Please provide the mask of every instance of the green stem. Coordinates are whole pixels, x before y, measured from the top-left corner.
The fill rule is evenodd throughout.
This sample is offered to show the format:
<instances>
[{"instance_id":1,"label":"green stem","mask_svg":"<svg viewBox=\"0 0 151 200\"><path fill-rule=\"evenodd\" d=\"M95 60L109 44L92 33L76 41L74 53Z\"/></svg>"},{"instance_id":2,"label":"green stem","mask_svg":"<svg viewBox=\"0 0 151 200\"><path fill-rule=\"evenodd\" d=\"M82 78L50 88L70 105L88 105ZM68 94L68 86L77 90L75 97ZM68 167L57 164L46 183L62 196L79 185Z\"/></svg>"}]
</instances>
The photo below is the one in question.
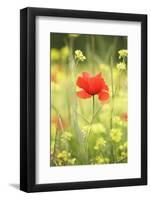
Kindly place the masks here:
<instances>
[{"instance_id":1,"label":"green stem","mask_svg":"<svg viewBox=\"0 0 151 200\"><path fill-rule=\"evenodd\" d=\"M91 41L92 55L91 59L92 63L92 66L95 64L95 58L94 60L95 52L95 40L94 36L91 36ZM95 74L95 67L92 67L92 70L93 74Z\"/></svg>"},{"instance_id":2,"label":"green stem","mask_svg":"<svg viewBox=\"0 0 151 200\"><path fill-rule=\"evenodd\" d=\"M95 109L95 96L93 94L93 107L92 118L92 122L93 120Z\"/></svg>"},{"instance_id":3,"label":"green stem","mask_svg":"<svg viewBox=\"0 0 151 200\"><path fill-rule=\"evenodd\" d=\"M118 160L117 151L117 147L115 143L114 145L114 162L118 163L117 162Z\"/></svg>"},{"instance_id":4,"label":"green stem","mask_svg":"<svg viewBox=\"0 0 151 200\"><path fill-rule=\"evenodd\" d=\"M90 128L87 135L86 141L87 155L87 162L89 159L89 143L88 145L89 141L89 137L92 127L93 120L95 108L95 98L93 94L92 103L92 118L90 124Z\"/></svg>"},{"instance_id":5,"label":"green stem","mask_svg":"<svg viewBox=\"0 0 151 200\"><path fill-rule=\"evenodd\" d=\"M111 109L110 124L110 131L113 127L113 114L114 100L114 94L115 96L114 92L114 88L113 73L113 59L111 56L111 66L110 67L111 71L110 69L111 73L111 88L112 92L111 90L112 94L111 99L112 97L111 105ZM114 150L114 146L112 142L111 153L113 157L112 160L113 158L113 162L115 162L116 158L115 160Z\"/></svg>"},{"instance_id":6,"label":"green stem","mask_svg":"<svg viewBox=\"0 0 151 200\"><path fill-rule=\"evenodd\" d=\"M112 123L113 119L112 121L113 115L113 111L114 97L114 88L113 75L113 60L111 56L111 66L110 67L111 71L110 69L111 73L111 83L112 97L112 102L111 109L111 113L110 126L112 130Z\"/></svg>"},{"instance_id":7,"label":"green stem","mask_svg":"<svg viewBox=\"0 0 151 200\"><path fill-rule=\"evenodd\" d=\"M93 121L99 112L100 112L101 108L101 107L94 113L92 121L93 123Z\"/></svg>"},{"instance_id":8,"label":"green stem","mask_svg":"<svg viewBox=\"0 0 151 200\"><path fill-rule=\"evenodd\" d=\"M75 69L76 69L79 63L79 61L78 59L75 63Z\"/></svg>"},{"instance_id":9,"label":"green stem","mask_svg":"<svg viewBox=\"0 0 151 200\"><path fill-rule=\"evenodd\" d=\"M120 91L121 85L121 78L122 72L120 73L119 71L119 78L118 82L119 80L118 84L119 84L118 94L118 96Z\"/></svg>"},{"instance_id":10,"label":"green stem","mask_svg":"<svg viewBox=\"0 0 151 200\"><path fill-rule=\"evenodd\" d=\"M76 112L76 114L82 118L87 124L90 124L90 122L83 116L75 110L73 109L74 112Z\"/></svg>"},{"instance_id":11,"label":"green stem","mask_svg":"<svg viewBox=\"0 0 151 200\"><path fill-rule=\"evenodd\" d=\"M125 57L123 57L123 62L125 65Z\"/></svg>"},{"instance_id":12,"label":"green stem","mask_svg":"<svg viewBox=\"0 0 151 200\"><path fill-rule=\"evenodd\" d=\"M111 56L111 85L112 89L111 87L112 91L112 100L114 96L114 88L113 75L113 58Z\"/></svg>"}]
</instances>

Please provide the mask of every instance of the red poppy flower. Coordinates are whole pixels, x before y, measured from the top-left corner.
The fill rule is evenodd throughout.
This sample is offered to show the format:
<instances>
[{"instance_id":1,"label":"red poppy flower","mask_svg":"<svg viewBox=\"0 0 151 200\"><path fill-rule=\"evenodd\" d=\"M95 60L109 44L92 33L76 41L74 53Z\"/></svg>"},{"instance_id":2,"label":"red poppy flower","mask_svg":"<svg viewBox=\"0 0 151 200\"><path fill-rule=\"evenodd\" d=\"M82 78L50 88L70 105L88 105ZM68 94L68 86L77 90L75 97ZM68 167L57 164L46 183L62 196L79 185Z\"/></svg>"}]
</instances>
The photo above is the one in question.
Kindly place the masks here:
<instances>
[{"instance_id":1,"label":"red poppy flower","mask_svg":"<svg viewBox=\"0 0 151 200\"><path fill-rule=\"evenodd\" d=\"M108 100L109 98L109 89L102 76L101 73L98 74L94 76L90 76L90 74L86 72L83 72L82 75L83 76L79 76L76 83L77 86L83 90L77 92L77 96L84 99L89 98L94 95L98 95L99 100L104 101Z\"/></svg>"}]
</instances>

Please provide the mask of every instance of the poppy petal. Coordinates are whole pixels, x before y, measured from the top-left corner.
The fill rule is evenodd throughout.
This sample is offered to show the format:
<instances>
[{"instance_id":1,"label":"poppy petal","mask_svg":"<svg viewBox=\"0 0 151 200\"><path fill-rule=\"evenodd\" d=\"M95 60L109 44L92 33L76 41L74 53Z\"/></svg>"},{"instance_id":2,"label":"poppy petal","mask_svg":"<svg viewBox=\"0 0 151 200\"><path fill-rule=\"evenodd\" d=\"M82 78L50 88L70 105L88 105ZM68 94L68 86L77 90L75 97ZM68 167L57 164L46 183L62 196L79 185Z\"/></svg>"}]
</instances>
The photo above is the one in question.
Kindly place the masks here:
<instances>
[{"instance_id":1,"label":"poppy petal","mask_svg":"<svg viewBox=\"0 0 151 200\"><path fill-rule=\"evenodd\" d=\"M101 76L100 72L99 74L98 74L95 76L90 78L89 83L89 93L94 95L100 93L100 91L104 90L105 88L105 83L102 77Z\"/></svg>"},{"instance_id":2,"label":"poppy petal","mask_svg":"<svg viewBox=\"0 0 151 200\"><path fill-rule=\"evenodd\" d=\"M102 75L103 74L99 73L94 76L95 78L98 77L102 79Z\"/></svg>"},{"instance_id":3,"label":"poppy petal","mask_svg":"<svg viewBox=\"0 0 151 200\"><path fill-rule=\"evenodd\" d=\"M105 100L109 98L109 93L108 95L109 89L106 83L103 78L101 73L96 74L95 76L91 76L88 72L84 72L83 71L82 76L79 76L76 83L78 87L79 87L84 90L84 91L90 95L100 95L99 99Z\"/></svg>"},{"instance_id":4,"label":"poppy petal","mask_svg":"<svg viewBox=\"0 0 151 200\"><path fill-rule=\"evenodd\" d=\"M102 91L104 92L100 92L98 95L99 100L104 101L108 100L109 98L109 93L106 91Z\"/></svg>"},{"instance_id":5,"label":"poppy petal","mask_svg":"<svg viewBox=\"0 0 151 200\"><path fill-rule=\"evenodd\" d=\"M103 78L101 73L97 74L95 77L100 79L102 89L107 90L108 92L109 89Z\"/></svg>"},{"instance_id":6,"label":"poppy petal","mask_svg":"<svg viewBox=\"0 0 151 200\"><path fill-rule=\"evenodd\" d=\"M90 98L92 96L83 90L81 91L79 91L76 93L78 97L83 98L83 99Z\"/></svg>"},{"instance_id":7,"label":"poppy petal","mask_svg":"<svg viewBox=\"0 0 151 200\"><path fill-rule=\"evenodd\" d=\"M77 86L85 90L88 90L89 85L88 84L88 83L84 78L80 77L78 77L76 84Z\"/></svg>"},{"instance_id":8,"label":"poppy petal","mask_svg":"<svg viewBox=\"0 0 151 200\"><path fill-rule=\"evenodd\" d=\"M104 88L105 90L109 91L109 88L105 83Z\"/></svg>"},{"instance_id":9,"label":"poppy petal","mask_svg":"<svg viewBox=\"0 0 151 200\"><path fill-rule=\"evenodd\" d=\"M83 74L82 72L83 78L87 78L85 79L90 78L90 74L87 72L83 72Z\"/></svg>"}]
</instances>

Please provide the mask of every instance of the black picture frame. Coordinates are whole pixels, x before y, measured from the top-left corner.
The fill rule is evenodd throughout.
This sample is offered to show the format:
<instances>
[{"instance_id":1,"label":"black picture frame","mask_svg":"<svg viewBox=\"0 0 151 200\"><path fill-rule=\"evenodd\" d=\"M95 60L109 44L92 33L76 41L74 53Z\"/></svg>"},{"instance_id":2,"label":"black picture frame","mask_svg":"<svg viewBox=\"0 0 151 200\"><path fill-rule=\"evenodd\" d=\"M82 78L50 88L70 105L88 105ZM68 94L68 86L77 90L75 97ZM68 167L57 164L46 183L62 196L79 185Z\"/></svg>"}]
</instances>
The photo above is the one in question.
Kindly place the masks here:
<instances>
[{"instance_id":1,"label":"black picture frame","mask_svg":"<svg viewBox=\"0 0 151 200\"><path fill-rule=\"evenodd\" d=\"M40 8L35 8L30 7L21 9L20 14L20 190L27 192L38 192L49 191L81 189L115 187L127 186L140 185L147 185L147 15L139 14L132 14L104 12L84 11L56 9ZM92 19L115 20L135 22L141 22L141 90L141 157L141 178L110 180L91 181L83 182L58 183L46 184L36 184L35 179L36 169L35 156L36 152L35 147L36 145L35 141L36 133L35 125L36 121L35 111L36 111L35 105L36 99L35 89L36 87L35 83L36 78L35 73L36 69L35 60L35 20L37 16L47 16L62 17L75 18Z\"/></svg>"}]
</instances>

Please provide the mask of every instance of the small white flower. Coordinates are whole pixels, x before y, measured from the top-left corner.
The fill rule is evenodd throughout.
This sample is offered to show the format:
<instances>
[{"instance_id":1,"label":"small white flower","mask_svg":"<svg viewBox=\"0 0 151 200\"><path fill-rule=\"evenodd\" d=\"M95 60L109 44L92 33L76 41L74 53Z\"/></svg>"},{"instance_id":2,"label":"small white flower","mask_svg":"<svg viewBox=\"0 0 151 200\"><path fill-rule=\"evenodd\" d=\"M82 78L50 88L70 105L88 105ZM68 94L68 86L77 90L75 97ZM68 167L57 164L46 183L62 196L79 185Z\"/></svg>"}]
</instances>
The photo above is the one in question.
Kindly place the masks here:
<instances>
[{"instance_id":1,"label":"small white flower","mask_svg":"<svg viewBox=\"0 0 151 200\"><path fill-rule=\"evenodd\" d=\"M86 58L83 54L81 50L75 50L75 59L82 61L84 61Z\"/></svg>"},{"instance_id":2,"label":"small white flower","mask_svg":"<svg viewBox=\"0 0 151 200\"><path fill-rule=\"evenodd\" d=\"M117 64L117 69L120 70L126 70L126 64L122 62L121 62Z\"/></svg>"},{"instance_id":3,"label":"small white flower","mask_svg":"<svg viewBox=\"0 0 151 200\"><path fill-rule=\"evenodd\" d=\"M128 50L124 49L118 51L119 55L119 59L122 58L129 56L128 55Z\"/></svg>"}]
</instances>

